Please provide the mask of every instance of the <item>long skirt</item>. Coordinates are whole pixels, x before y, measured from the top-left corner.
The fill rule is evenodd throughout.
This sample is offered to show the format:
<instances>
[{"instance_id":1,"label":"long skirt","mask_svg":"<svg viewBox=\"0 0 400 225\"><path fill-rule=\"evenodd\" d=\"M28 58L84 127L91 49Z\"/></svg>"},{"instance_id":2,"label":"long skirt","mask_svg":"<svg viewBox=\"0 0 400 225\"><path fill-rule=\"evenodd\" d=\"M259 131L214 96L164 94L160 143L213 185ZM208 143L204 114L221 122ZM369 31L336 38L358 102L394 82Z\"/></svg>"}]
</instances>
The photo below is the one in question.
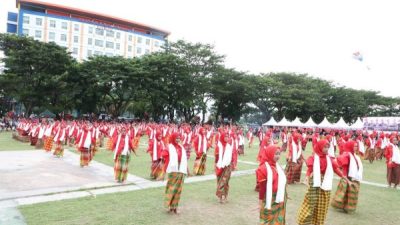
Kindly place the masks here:
<instances>
[{"instance_id":1,"label":"long skirt","mask_svg":"<svg viewBox=\"0 0 400 225\"><path fill-rule=\"evenodd\" d=\"M80 165L81 167L86 166L88 166L91 159L91 152L90 148L83 148L83 147L79 149L80 153L81 153L80 156Z\"/></svg>"},{"instance_id":2,"label":"long skirt","mask_svg":"<svg viewBox=\"0 0 400 225\"><path fill-rule=\"evenodd\" d=\"M239 145L238 148L238 155L244 155L244 145Z\"/></svg>"},{"instance_id":3,"label":"long skirt","mask_svg":"<svg viewBox=\"0 0 400 225\"><path fill-rule=\"evenodd\" d=\"M31 135L30 139L30 143L32 143L29 145L34 146L35 146L38 140L38 139L37 135L36 137L32 137Z\"/></svg>"},{"instance_id":4,"label":"long skirt","mask_svg":"<svg viewBox=\"0 0 400 225\"><path fill-rule=\"evenodd\" d=\"M55 137L51 136L50 137L46 137L44 143L44 150L48 152L51 151L51 150L53 146L53 138Z\"/></svg>"},{"instance_id":5,"label":"long skirt","mask_svg":"<svg viewBox=\"0 0 400 225\"><path fill-rule=\"evenodd\" d=\"M43 139L38 139L38 141L36 143L35 148L38 149L42 149L44 145L44 143Z\"/></svg>"},{"instance_id":6,"label":"long skirt","mask_svg":"<svg viewBox=\"0 0 400 225\"><path fill-rule=\"evenodd\" d=\"M190 159L191 149L191 145L189 144L184 144L183 146L185 149L188 161Z\"/></svg>"},{"instance_id":7,"label":"long skirt","mask_svg":"<svg viewBox=\"0 0 400 225\"><path fill-rule=\"evenodd\" d=\"M53 153L53 155L59 157L63 157L64 151L64 150L61 144L56 144L56 147Z\"/></svg>"},{"instance_id":8,"label":"long skirt","mask_svg":"<svg viewBox=\"0 0 400 225\"><path fill-rule=\"evenodd\" d=\"M98 150L96 144L92 145L91 144L90 150L91 154L90 155L90 160L88 161L91 161L94 157L96 153Z\"/></svg>"},{"instance_id":9,"label":"long skirt","mask_svg":"<svg viewBox=\"0 0 400 225\"><path fill-rule=\"evenodd\" d=\"M197 157L194 163L194 167L193 171L194 175L204 175L205 173L206 165L207 155L203 153L201 157L197 159Z\"/></svg>"},{"instance_id":10,"label":"long skirt","mask_svg":"<svg viewBox=\"0 0 400 225\"><path fill-rule=\"evenodd\" d=\"M113 149L113 143L112 138L108 138L106 145L106 149L112 151Z\"/></svg>"},{"instance_id":11,"label":"long skirt","mask_svg":"<svg viewBox=\"0 0 400 225\"><path fill-rule=\"evenodd\" d=\"M264 199L260 210L260 224L263 225L285 225L286 203L286 198L284 202L278 203L275 202L276 194L277 193L273 193L272 198L272 200L271 209L269 210L265 208L266 201Z\"/></svg>"},{"instance_id":12,"label":"long skirt","mask_svg":"<svg viewBox=\"0 0 400 225\"><path fill-rule=\"evenodd\" d=\"M232 166L230 165L226 167L224 167L222 173L218 176L217 177L217 186L216 195L219 199L220 198L224 195L226 199L227 198L229 190L229 181L231 176Z\"/></svg>"},{"instance_id":13,"label":"long skirt","mask_svg":"<svg viewBox=\"0 0 400 225\"><path fill-rule=\"evenodd\" d=\"M303 159L300 159L296 162L298 163L291 162L291 161L287 163L285 170L285 174L287 178L287 184L292 184L295 182L300 182L301 174L302 169Z\"/></svg>"},{"instance_id":14,"label":"long skirt","mask_svg":"<svg viewBox=\"0 0 400 225\"><path fill-rule=\"evenodd\" d=\"M74 146L75 142L75 138L71 137L70 139L69 137L68 144L71 148L72 147Z\"/></svg>"},{"instance_id":15,"label":"long skirt","mask_svg":"<svg viewBox=\"0 0 400 225\"><path fill-rule=\"evenodd\" d=\"M164 176L163 166L163 162L160 158L159 160L155 161L152 162L151 167L151 172L150 177L153 179L159 180L163 180Z\"/></svg>"},{"instance_id":16,"label":"long skirt","mask_svg":"<svg viewBox=\"0 0 400 225\"><path fill-rule=\"evenodd\" d=\"M388 184L392 184L396 185L400 184L400 164L396 164L395 166L391 168L387 167L387 180Z\"/></svg>"},{"instance_id":17,"label":"long skirt","mask_svg":"<svg viewBox=\"0 0 400 225\"><path fill-rule=\"evenodd\" d=\"M125 181L127 177L128 167L130 159L130 155L118 155L115 160L114 170L115 180L119 182L123 182Z\"/></svg>"},{"instance_id":18,"label":"long skirt","mask_svg":"<svg viewBox=\"0 0 400 225\"><path fill-rule=\"evenodd\" d=\"M332 207L339 209L343 209L346 213L354 213L356 209L358 201L358 196L360 188L360 183L357 181L353 181L351 186L342 178L339 182L338 185L337 190L334 197L333 198L331 203Z\"/></svg>"},{"instance_id":19,"label":"long skirt","mask_svg":"<svg viewBox=\"0 0 400 225\"><path fill-rule=\"evenodd\" d=\"M384 150L378 147L376 148L375 149L375 159L377 160L381 160L383 156Z\"/></svg>"},{"instance_id":20,"label":"long skirt","mask_svg":"<svg viewBox=\"0 0 400 225\"><path fill-rule=\"evenodd\" d=\"M169 208L170 209L177 209L179 203L182 190L184 181L184 174L182 173L177 172L173 172L168 174L168 181L166 186L164 203L165 207Z\"/></svg>"},{"instance_id":21,"label":"long skirt","mask_svg":"<svg viewBox=\"0 0 400 225\"><path fill-rule=\"evenodd\" d=\"M281 152L285 152L287 149L287 142L285 143L283 143L281 147Z\"/></svg>"},{"instance_id":22,"label":"long skirt","mask_svg":"<svg viewBox=\"0 0 400 225\"><path fill-rule=\"evenodd\" d=\"M309 224L316 225L323 225L325 222L327 214L330 199L330 195L331 191L325 191L318 187L313 187L313 177L310 177L308 190L305 196L302 204L298 212L297 223L301 225ZM323 180L323 176L321 176L321 180Z\"/></svg>"},{"instance_id":23,"label":"long skirt","mask_svg":"<svg viewBox=\"0 0 400 225\"><path fill-rule=\"evenodd\" d=\"M375 157L375 149L371 148L368 148L366 153L365 160L369 160L370 164L371 163L374 161Z\"/></svg>"}]
</instances>

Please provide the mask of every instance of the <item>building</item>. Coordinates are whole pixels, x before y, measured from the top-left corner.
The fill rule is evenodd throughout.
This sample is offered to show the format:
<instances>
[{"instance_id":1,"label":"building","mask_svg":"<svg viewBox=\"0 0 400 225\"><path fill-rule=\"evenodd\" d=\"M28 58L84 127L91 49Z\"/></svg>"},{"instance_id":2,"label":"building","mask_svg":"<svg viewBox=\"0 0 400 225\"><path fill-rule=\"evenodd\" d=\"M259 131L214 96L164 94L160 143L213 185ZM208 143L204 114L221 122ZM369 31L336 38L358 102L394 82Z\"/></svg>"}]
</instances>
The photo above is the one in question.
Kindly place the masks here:
<instances>
[{"instance_id":1,"label":"building","mask_svg":"<svg viewBox=\"0 0 400 225\"><path fill-rule=\"evenodd\" d=\"M79 62L91 56L97 55L120 56L131 58L160 50L160 48L167 40L169 32L157 28L121 18L71 7L33 0L16 0L18 13L8 12L7 32L30 36L37 40L45 42L54 42L61 46L65 47Z\"/></svg>"}]
</instances>

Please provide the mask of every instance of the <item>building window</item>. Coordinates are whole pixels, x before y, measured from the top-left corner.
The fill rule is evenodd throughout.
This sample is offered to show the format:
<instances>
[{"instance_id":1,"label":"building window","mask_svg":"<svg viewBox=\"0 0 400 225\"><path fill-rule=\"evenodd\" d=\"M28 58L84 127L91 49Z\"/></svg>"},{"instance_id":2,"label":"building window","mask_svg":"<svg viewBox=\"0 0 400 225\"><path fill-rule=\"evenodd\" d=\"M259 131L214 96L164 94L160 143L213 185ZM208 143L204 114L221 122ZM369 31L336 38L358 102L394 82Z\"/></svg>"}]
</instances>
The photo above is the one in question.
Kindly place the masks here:
<instances>
[{"instance_id":1,"label":"building window","mask_svg":"<svg viewBox=\"0 0 400 225\"><path fill-rule=\"evenodd\" d=\"M60 36L60 40L64 42L68 41L67 40L67 35L65 34L61 34Z\"/></svg>"},{"instance_id":2,"label":"building window","mask_svg":"<svg viewBox=\"0 0 400 225\"><path fill-rule=\"evenodd\" d=\"M56 21L54 20L50 20L50 27L52 28L56 28Z\"/></svg>"},{"instance_id":3,"label":"building window","mask_svg":"<svg viewBox=\"0 0 400 225\"><path fill-rule=\"evenodd\" d=\"M73 54L78 54L78 48L73 48Z\"/></svg>"},{"instance_id":4,"label":"building window","mask_svg":"<svg viewBox=\"0 0 400 225\"><path fill-rule=\"evenodd\" d=\"M112 42L107 41L106 44L106 48L112 48L113 50L114 46L114 43Z\"/></svg>"},{"instance_id":5,"label":"building window","mask_svg":"<svg viewBox=\"0 0 400 225\"><path fill-rule=\"evenodd\" d=\"M95 50L94 55L102 55L102 52L98 51L96 51Z\"/></svg>"},{"instance_id":6,"label":"building window","mask_svg":"<svg viewBox=\"0 0 400 225\"><path fill-rule=\"evenodd\" d=\"M95 46L102 47L103 47L104 43L103 40L100 40L96 39L95 42Z\"/></svg>"},{"instance_id":7,"label":"building window","mask_svg":"<svg viewBox=\"0 0 400 225\"><path fill-rule=\"evenodd\" d=\"M40 30L36 30L35 33L35 37L37 38L41 38L42 36L42 31Z\"/></svg>"},{"instance_id":8,"label":"building window","mask_svg":"<svg viewBox=\"0 0 400 225\"><path fill-rule=\"evenodd\" d=\"M90 57L92 56L92 50L88 50L87 52L87 56Z\"/></svg>"},{"instance_id":9,"label":"building window","mask_svg":"<svg viewBox=\"0 0 400 225\"><path fill-rule=\"evenodd\" d=\"M88 45L92 45L92 38L88 38Z\"/></svg>"},{"instance_id":10,"label":"building window","mask_svg":"<svg viewBox=\"0 0 400 225\"><path fill-rule=\"evenodd\" d=\"M116 38L119 39L120 37L120 32L117 32L116 34Z\"/></svg>"},{"instance_id":11,"label":"building window","mask_svg":"<svg viewBox=\"0 0 400 225\"><path fill-rule=\"evenodd\" d=\"M111 57L113 57L113 53L111 53L107 52L106 55L106 56Z\"/></svg>"},{"instance_id":12,"label":"building window","mask_svg":"<svg viewBox=\"0 0 400 225\"><path fill-rule=\"evenodd\" d=\"M148 50L147 48L145 51L145 54L149 54L150 52L149 48Z\"/></svg>"},{"instance_id":13,"label":"building window","mask_svg":"<svg viewBox=\"0 0 400 225\"><path fill-rule=\"evenodd\" d=\"M23 23L25 24L29 24L29 17L27 16L23 16Z\"/></svg>"},{"instance_id":14,"label":"building window","mask_svg":"<svg viewBox=\"0 0 400 225\"><path fill-rule=\"evenodd\" d=\"M49 32L49 40L55 40L55 32Z\"/></svg>"},{"instance_id":15,"label":"building window","mask_svg":"<svg viewBox=\"0 0 400 225\"><path fill-rule=\"evenodd\" d=\"M90 26L88 29L90 35L91 34L93 33L93 27Z\"/></svg>"},{"instance_id":16,"label":"building window","mask_svg":"<svg viewBox=\"0 0 400 225\"><path fill-rule=\"evenodd\" d=\"M30 35L29 34L29 29L23 29L22 34L26 36Z\"/></svg>"},{"instance_id":17,"label":"building window","mask_svg":"<svg viewBox=\"0 0 400 225\"><path fill-rule=\"evenodd\" d=\"M109 37L114 37L114 31L110 30L107 30L106 32L106 36Z\"/></svg>"},{"instance_id":18,"label":"building window","mask_svg":"<svg viewBox=\"0 0 400 225\"><path fill-rule=\"evenodd\" d=\"M159 47L159 42L157 41L155 41L154 44L156 47Z\"/></svg>"},{"instance_id":19,"label":"building window","mask_svg":"<svg viewBox=\"0 0 400 225\"><path fill-rule=\"evenodd\" d=\"M42 26L42 18L36 18L36 25L38 26Z\"/></svg>"},{"instance_id":20,"label":"building window","mask_svg":"<svg viewBox=\"0 0 400 225\"><path fill-rule=\"evenodd\" d=\"M66 31L67 27L67 22L62 22L62 29L65 29Z\"/></svg>"},{"instance_id":21,"label":"building window","mask_svg":"<svg viewBox=\"0 0 400 225\"><path fill-rule=\"evenodd\" d=\"M116 49L119 50L120 50L120 43L116 43Z\"/></svg>"},{"instance_id":22,"label":"building window","mask_svg":"<svg viewBox=\"0 0 400 225\"><path fill-rule=\"evenodd\" d=\"M74 24L74 31L79 31L79 24Z\"/></svg>"},{"instance_id":23,"label":"building window","mask_svg":"<svg viewBox=\"0 0 400 225\"><path fill-rule=\"evenodd\" d=\"M128 46L128 51L131 52L132 52L132 46Z\"/></svg>"},{"instance_id":24,"label":"building window","mask_svg":"<svg viewBox=\"0 0 400 225\"><path fill-rule=\"evenodd\" d=\"M146 45L150 45L150 39L146 39Z\"/></svg>"},{"instance_id":25,"label":"building window","mask_svg":"<svg viewBox=\"0 0 400 225\"><path fill-rule=\"evenodd\" d=\"M95 31L96 34L99 35L103 36L104 34L104 29L98 28L96 28Z\"/></svg>"},{"instance_id":26,"label":"building window","mask_svg":"<svg viewBox=\"0 0 400 225\"><path fill-rule=\"evenodd\" d=\"M138 47L136 52L138 53L136 54L141 54L142 50L140 47Z\"/></svg>"},{"instance_id":27,"label":"building window","mask_svg":"<svg viewBox=\"0 0 400 225\"><path fill-rule=\"evenodd\" d=\"M142 38L140 37L137 38L137 43L142 43Z\"/></svg>"},{"instance_id":28,"label":"building window","mask_svg":"<svg viewBox=\"0 0 400 225\"><path fill-rule=\"evenodd\" d=\"M78 43L79 39L79 37L78 36L74 36L74 43Z\"/></svg>"},{"instance_id":29,"label":"building window","mask_svg":"<svg viewBox=\"0 0 400 225\"><path fill-rule=\"evenodd\" d=\"M132 35L129 35L128 38L129 41L132 41Z\"/></svg>"}]
</instances>

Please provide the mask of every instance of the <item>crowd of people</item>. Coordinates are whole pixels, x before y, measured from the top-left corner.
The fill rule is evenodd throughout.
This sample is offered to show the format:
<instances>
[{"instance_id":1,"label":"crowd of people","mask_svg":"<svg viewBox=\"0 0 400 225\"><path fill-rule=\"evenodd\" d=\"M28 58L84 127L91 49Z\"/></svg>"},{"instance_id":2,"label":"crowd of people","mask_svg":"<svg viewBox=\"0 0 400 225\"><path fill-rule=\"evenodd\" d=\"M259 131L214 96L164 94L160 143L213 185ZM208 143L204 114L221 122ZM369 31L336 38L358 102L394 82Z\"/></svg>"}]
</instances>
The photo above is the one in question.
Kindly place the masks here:
<instances>
[{"instance_id":1,"label":"crowd of people","mask_svg":"<svg viewBox=\"0 0 400 225\"><path fill-rule=\"evenodd\" d=\"M229 191L229 182L232 171L237 169L238 156L245 153L245 137L247 137L248 147L252 146L255 137L259 139L258 158L259 166L256 171L256 186L255 190L259 192L260 224L285 224L287 192L285 187L292 184L305 184L308 188L298 212L297 219L298 224L324 224L329 205L348 213L355 213L363 172L363 159L372 164L375 160L386 158L388 186L397 188L400 181L400 152L398 146L399 133L370 132L363 130L356 131L288 128L281 129L273 128L257 130L249 129L246 134L240 126L224 125L217 128L210 125L170 124L73 121L57 121L53 122L21 119L17 125L18 136L30 137L30 144L49 152L54 148L53 155L62 158L65 146L75 146L80 153L80 167L88 166L101 146L114 153L114 170L115 180L122 183L126 180L131 156L138 150L141 137L148 136L147 151L151 160L149 167L150 177L155 180L167 180L165 192L165 205L169 213L178 213L178 207L185 177L193 175L200 176L205 174L207 160L210 156L210 150L214 148L214 171L217 178L217 186L215 194L221 204L227 203ZM334 173L340 177L335 194L331 200ZM306 159L303 153L308 144L312 146L313 154ZM278 162L282 154L287 158L285 167L280 166ZM305 178L301 181L301 172L304 163L307 169ZM194 166L188 164L190 157L195 157Z\"/></svg>"}]
</instances>

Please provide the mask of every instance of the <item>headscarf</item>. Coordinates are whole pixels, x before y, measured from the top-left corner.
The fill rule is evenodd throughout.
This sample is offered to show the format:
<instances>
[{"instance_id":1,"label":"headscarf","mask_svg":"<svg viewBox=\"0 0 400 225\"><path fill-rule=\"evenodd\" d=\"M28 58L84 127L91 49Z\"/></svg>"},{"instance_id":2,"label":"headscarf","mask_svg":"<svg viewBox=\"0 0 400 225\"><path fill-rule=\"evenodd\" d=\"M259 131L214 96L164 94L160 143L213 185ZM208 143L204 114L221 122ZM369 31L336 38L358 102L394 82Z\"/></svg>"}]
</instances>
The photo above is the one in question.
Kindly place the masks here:
<instances>
[{"instance_id":1,"label":"headscarf","mask_svg":"<svg viewBox=\"0 0 400 225\"><path fill-rule=\"evenodd\" d=\"M354 154L354 146L358 143L354 142L356 141L350 140L349 141L345 143L344 150L344 152L349 152Z\"/></svg>"},{"instance_id":2,"label":"headscarf","mask_svg":"<svg viewBox=\"0 0 400 225\"><path fill-rule=\"evenodd\" d=\"M324 146L328 144L329 143L328 140L324 139L320 139L322 140L319 140L314 148L314 153L321 157L326 156L324 155L328 154L323 152Z\"/></svg>"},{"instance_id":3,"label":"headscarf","mask_svg":"<svg viewBox=\"0 0 400 225\"><path fill-rule=\"evenodd\" d=\"M225 139L226 135L227 136L229 137L229 133L225 132L222 132L220 135L219 141L221 142L222 146L224 146L224 148L227 143L224 139Z\"/></svg>"},{"instance_id":4,"label":"headscarf","mask_svg":"<svg viewBox=\"0 0 400 225\"><path fill-rule=\"evenodd\" d=\"M269 145L269 146L262 150L260 158L260 163L262 164L266 162L268 162L269 165L274 166L276 165L276 161L275 163L274 158L276 151L278 151L281 149L278 146L274 145Z\"/></svg>"},{"instance_id":5,"label":"headscarf","mask_svg":"<svg viewBox=\"0 0 400 225\"><path fill-rule=\"evenodd\" d=\"M180 137L179 133L177 132L173 132L170 137L169 140L169 142L175 146L177 148L179 145L176 140L179 136Z\"/></svg>"}]
</instances>

